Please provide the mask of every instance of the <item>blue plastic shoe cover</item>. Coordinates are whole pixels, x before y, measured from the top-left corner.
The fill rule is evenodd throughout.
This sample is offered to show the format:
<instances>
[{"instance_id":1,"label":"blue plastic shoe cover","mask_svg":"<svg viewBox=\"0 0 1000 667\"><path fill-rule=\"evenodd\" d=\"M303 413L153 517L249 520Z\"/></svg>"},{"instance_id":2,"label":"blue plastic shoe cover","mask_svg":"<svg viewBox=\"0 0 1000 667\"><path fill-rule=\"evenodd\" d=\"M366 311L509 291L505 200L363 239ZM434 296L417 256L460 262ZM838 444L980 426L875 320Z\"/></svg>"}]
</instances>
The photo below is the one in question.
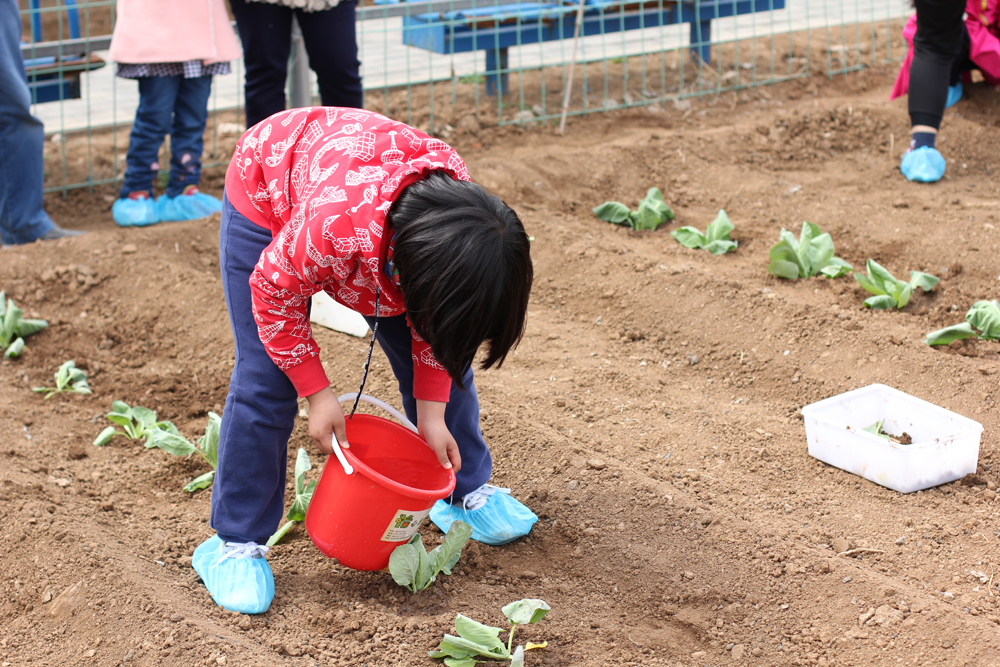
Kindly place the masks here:
<instances>
[{"instance_id":1,"label":"blue plastic shoe cover","mask_svg":"<svg viewBox=\"0 0 1000 667\"><path fill-rule=\"evenodd\" d=\"M925 146L908 152L903 156L901 167L902 173L908 180L927 183L936 182L942 178L945 172L946 164L945 160L937 149Z\"/></svg>"},{"instance_id":2,"label":"blue plastic shoe cover","mask_svg":"<svg viewBox=\"0 0 1000 667\"><path fill-rule=\"evenodd\" d=\"M112 207L113 220L120 226L126 227L131 226L146 226L154 224L160 221L155 201L150 198L141 196L134 198L129 197L116 199Z\"/></svg>"},{"instance_id":3,"label":"blue plastic shoe cover","mask_svg":"<svg viewBox=\"0 0 1000 667\"><path fill-rule=\"evenodd\" d=\"M963 91L963 87L961 82L958 83L948 88L948 93L946 105L946 109L953 106L962 99Z\"/></svg>"},{"instance_id":4,"label":"blue plastic shoe cover","mask_svg":"<svg viewBox=\"0 0 1000 667\"><path fill-rule=\"evenodd\" d=\"M222 205L220 200L212 196L195 190L188 194L182 194L172 198L162 194L156 201L156 206L162 221L181 221L199 219L221 211Z\"/></svg>"},{"instance_id":5,"label":"blue plastic shoe cover","mask_svg":"<svg viewBox=\"0 0 1000 667\"><path fill-rule=\"evenodd\" d=\"M539 518L529 509L510 495L510 489L501 488L485 483L482 487L466 495L461 502L453 505L441 500L437 501L431 510L430 519L445 533L455 520L465 521L473 528L472 539L490 545L503 545L527 534Z\"/></svg>"},{"instance_id":6,"label":"blue plastic shoe cover","mask_svg":"<svg viewBox=\"0 0 1000 667\"><path fill-rule=\"evenodd\" d=\"M269 548L255 543L223 543L217 535L210 538L197 547L192 558L192 565L201 578L212 597L217 604L228 610L248 614L258 614L267 611L274 597L274 581L272 571L264 556Z\"/></svg>"}]
</instances>

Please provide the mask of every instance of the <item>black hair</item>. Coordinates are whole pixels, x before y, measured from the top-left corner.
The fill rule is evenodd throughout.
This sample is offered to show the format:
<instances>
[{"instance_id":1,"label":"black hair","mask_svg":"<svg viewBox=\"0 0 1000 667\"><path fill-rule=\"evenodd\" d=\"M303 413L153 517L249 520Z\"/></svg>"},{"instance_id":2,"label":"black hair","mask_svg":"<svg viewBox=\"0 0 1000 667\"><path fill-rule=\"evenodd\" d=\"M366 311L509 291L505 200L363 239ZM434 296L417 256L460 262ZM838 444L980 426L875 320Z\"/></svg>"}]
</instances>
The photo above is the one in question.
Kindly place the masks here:
<instances>
[{"instance_id":1,"label":"black hair","mask_svg":"<svg viewBox=\"0 0 1000 667\"><path fill-rule=\"evenodd\" d=\"M522 338L533 275L529 239L519 218L501 199L474 183L454 179L442 171L433 171L422 179L406 187L388 212L388 225L395 234L394 261L399 272L400 286L410 321L420 336L429 344L435 357L459 387L464 388L462 377L483 341L489 341L489 348L481 368L500 367L510 351Z\"/></svg>"}]
</instances>

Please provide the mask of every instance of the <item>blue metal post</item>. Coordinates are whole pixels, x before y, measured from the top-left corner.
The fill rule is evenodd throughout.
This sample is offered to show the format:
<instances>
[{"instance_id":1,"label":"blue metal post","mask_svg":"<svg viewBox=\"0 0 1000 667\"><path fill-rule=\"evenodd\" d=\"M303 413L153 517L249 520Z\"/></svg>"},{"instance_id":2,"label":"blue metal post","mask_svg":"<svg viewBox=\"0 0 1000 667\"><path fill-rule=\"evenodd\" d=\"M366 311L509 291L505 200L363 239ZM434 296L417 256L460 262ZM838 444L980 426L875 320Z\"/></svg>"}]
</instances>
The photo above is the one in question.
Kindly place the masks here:
<instances>
[{"instance_id":1,"label":"blue metal post","mask_svg":"<svg viewBox=\"0 0 1000 667\"><path fill-rule=\"evenodd\" d=\"M692 56L697 55L707 64L710 64L711 56L711 18L699 21L690 21L690 40Z\"/></svg>"},{"instance_id":2,"label":"blue metal post","mask_svg":"<svg viewBox=\"0 0 1000 667\"><path fill-rule=\"evenodd\" d=\"M491 47L486 49L486 62L485 66L486 74L486 91L487 95L494 96L498 95L498 89L501 96L507 93L508 87L508 47L500 48Z\"/></svg>"}]
</instances>

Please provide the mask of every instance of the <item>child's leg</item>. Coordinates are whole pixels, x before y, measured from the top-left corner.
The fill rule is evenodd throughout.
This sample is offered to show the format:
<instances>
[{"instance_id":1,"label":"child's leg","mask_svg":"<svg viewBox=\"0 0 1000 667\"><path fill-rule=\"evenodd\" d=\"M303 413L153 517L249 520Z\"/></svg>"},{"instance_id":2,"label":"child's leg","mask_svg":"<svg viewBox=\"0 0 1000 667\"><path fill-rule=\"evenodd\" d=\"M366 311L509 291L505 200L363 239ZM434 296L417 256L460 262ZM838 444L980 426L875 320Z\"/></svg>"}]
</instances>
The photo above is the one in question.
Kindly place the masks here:
<instances>
[{"instance_id":1,"label":"child's leg","mask_svg":"<svg viewBox=\"0 0 1000 667\"><path fill-rule=\"evenodd\" d=\"M480 428L478 399L474 384L473 372L471 367L462 379L467 388L463 391L453 385L448 405L445 412L445 423L457 443L462 459L462 468L456 475L457 481L452 498L456 501L487 482L492 474L492 459ZM399 316L378 319L378 342L388 358L394 374L398 381L405 412L408 418L416 424L416 401L413 395L413 366L411 354L411 333L404 314ZM370 326L374 327L375 317L365 317Z\"/></svg>"},{"instance_id":2,"label":"child's leg","mask_svg":"<svg viewBox=\"0 0 1000 667\"><path fill-rule=\"evenodd\" d=\"M220 431L217 470L213 486L211 524L223 541L264 543L277 528L284 512L283 499L285 484L287 445L297 411L296 391L286 375L272 362L259 338L251 307L249 277L262 251L271 241L271 232L254 224L239 213L224 198L220 232L220 261L225 299L235 341L235 362Z\"/></svg>"},{"instance_id":3,"label":"child's leg","mask_svg":"<svg viewBox=\"0 0 1000 667\"><path fill-rule=\"evenodd\" d=\"M166 135L170 131L172 115L179 86L182 76L167 76L165 77L146 77L138 79L140 98L130 136L126 159L126 171L120 197L125 198L134 192L147 192L152 193L153 181L159 169L159 151Z\"/></svg>"},{"instance_id":4,"label":"child's leg","mask_svg":"<svg viewBox=\"0 0 1000 667\"><path fill-rule=\"evenodd\" d=\"M197 186L200 180L201 160L203 149L203 138L208 112L207 105L211 90L212 76L204 76L195 78L184 78L180 82L173 109L174 115L171 130L171 171L166 193L168 197L176 197L190 185Z\"/></svg>"}]
</instances>

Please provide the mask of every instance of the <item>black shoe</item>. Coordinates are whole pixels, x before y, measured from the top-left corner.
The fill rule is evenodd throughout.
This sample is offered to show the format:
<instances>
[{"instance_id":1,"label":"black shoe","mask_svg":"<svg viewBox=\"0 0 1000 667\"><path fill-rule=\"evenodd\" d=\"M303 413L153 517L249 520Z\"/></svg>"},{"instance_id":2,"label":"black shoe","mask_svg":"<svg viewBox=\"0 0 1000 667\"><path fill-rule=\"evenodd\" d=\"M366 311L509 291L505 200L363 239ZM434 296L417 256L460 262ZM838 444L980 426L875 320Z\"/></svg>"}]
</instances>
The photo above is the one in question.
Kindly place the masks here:
<instances>
[{"instance_id":1,"label":"black shoe","mask_svg":"<svg viewBox=\"0 0 1000 667\"><path fill-rule=\"evenodd\" d=\"M39 240L47 241L83 235L83 234L87 233L81 230L73 230L62 228L56 225L52 229L40 237Z\"/></svg>"}]
</instances>

